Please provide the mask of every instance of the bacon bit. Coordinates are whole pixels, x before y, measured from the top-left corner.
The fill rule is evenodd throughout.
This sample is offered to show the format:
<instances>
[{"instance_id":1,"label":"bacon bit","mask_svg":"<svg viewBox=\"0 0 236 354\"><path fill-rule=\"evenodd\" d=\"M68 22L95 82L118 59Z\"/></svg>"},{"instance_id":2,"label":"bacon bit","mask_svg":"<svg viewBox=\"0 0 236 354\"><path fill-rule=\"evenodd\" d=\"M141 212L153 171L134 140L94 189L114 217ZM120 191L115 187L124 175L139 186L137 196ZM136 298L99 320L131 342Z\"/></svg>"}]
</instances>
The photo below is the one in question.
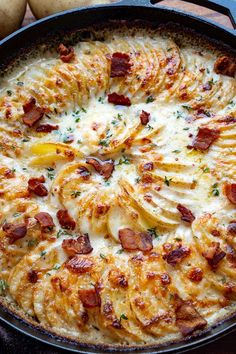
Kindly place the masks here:
<instances>
[{"instance_id":1,"label":"bacon bit","mask_svg":"<svg viewBox=\"0 0 236 354\"><path fill-rule=\"evenodd\" d=\"M91 246L89 236L88 234L84 234L75 239L67 239L63 240L62 247L66 253L70 256L74 256L77 254L87 254L92 252L93 250L93 248Z\"/></svg>"},{"instance_id":2,"label":"bacon bit","mask_svg":"<svg viewBox=\"0 0 236 354\"><path fill-rule=\"evenodd\" d=\"M206 83L206 84L202 86L203 91L210 91L212 88L212 84L209 82Z\"/></svg>"},{"instance_id":3,"label":"bacon bit","mask_svg":"<svg viewBox=\"0 0 236 354\"><path fill-rule=\"evenodd\" d=\"M151 115L149 115L151 114L145 111L143 109L142 112L140 115L140 120L142 125L147 125L149 123Z\"/></svg>"},{"instance_id":4,"label":"bacon bit","mask_svg":"<svg viewBox=\"0 0 236 354\"><path fill-rule=\"evenodd\" d=\"M58 130L59 128L59 126L57 125L53 126L55 125L47 124L41 124L43 125L39 125L36 129L37 132L49 133L55 130Z\"/></svg>"},{"instance_id":5,"label":"bacon bit","mask_svg":"<svg viewBox=\"0 0 236 354\"><path fill-rule=\"evenodd\" d=\"M220 123L225 123L225 125L232 124L236 123L236 118L232 116L227 116L224 118L222 118L218 120L216 121Z\"/></svg>"},{"instance_id":6,"label":"bacon bit","mask_svg":"<svg viewBox=\"0 0 236 354\"><path fill-rule=\"evenodd\" d=\"M216 230L212 230L211 233L214 237L219 237L220 235L220 231L219 231L215 229Z\"/></svg>"},{"instance_id":7,"label":"bacon bit","mask_svg":"<svg viewBox=\"0 0 236 354\"><path fill-rule=\"evenodd\" d=\"M143 199L149 203L153 202L152 201L152 195L148 194L145 194L143 197Z\"/></svg>"},{"instance_id":8,"label":"bacon bit","mask_svg":"<svg viewBox=\"0 0 236 354\"><path fill-rule=\"evenodd\" d=\"M93 122L91 126L92 130L97 131L99 127L99 124L95 122Z\"/></svg>"},{"instance_id":9,"label":"bacon bit","mask_svg":"<svg viewBox=\"0 0 236 354\"><path fill-rule=\"evenodd\" d=\"M47 196L48 194L47 188L42 184L45 182L45 177L43 175L38 178L30 178L28 182L28 189L29 191L34 193L39 196Z\"/></svg>"},{"instance_id":10,"label":"bacon bit","mask_svg":"<svg viewBox=\"0 0 236 354\"><path fill-rule=\"evenodd\" d=\"M231 221L227 228L228 233L233 234L231 235L236 235L236 221L232 221L232 223Z\"/></svg>"},{"instance_id":11,"label":"bacon bit","mask_svg":"<svg viewBox=\"0 0 236 354\"><path fill-rule=\"evenodd\" d=\"M76 172L85 180L88 180L89 179L91 174L90 174L89 170L85 167L84 166L80 166L77 170Z\"/></svg>"},{"instance_id":12,"label":"bacon bit","mask_svg":"<svg viewBox=\"0 0 236 354\"><path fill-rule=\"evenodd\" d=\"M145 307L145 302L141 299L143 298L138 297L140 298L135 298L134 300L135 306L141 309L144 309Z\"/></svg>"},{"instance_id":13,"label":"bacon bit","mask_svg":"<svg viewBox=\"0 0 236 354\"><path fill-rule=\"evenodd\" d=\"M143 166L143 170L146 171L152 171L154 168L154 164L151 162L147 162L149 163L145 163Z\"/></svg>"},{"instance_id":14,"label":"bacon bit","mask_svg":"<svg viewBox=\"0 0 236 354\"><path fill-rule=\"evenodd\" d=\"M111 71L110 76L111 78L118 77L123 77L127 75L128 74L131 67L132 66L130 62L130 57L128 54L124 53L116 52L115 54L114 52L111 58Z\"/></svg>"},{"instance_id":15,"label":"bacon bit","mask_svg":"<svg viewBox=\"0 0 236 354\"><path fill-rule=\"evenodd\" d=\"M131 106L131 102L129 98L124 96L125 95L119 95L116 93L111 93L113 94L108 94L108 102L117 105L127 106Z\"/></svg>"},{"instance_id":16,"label":"bacon bit","mask_svg":"<svg viewBox=\"0 0 236 354\"><path fill-rule=\"evenodd\" d=\"M226 184L225 187L225 193L228 199L231 203L236 204L236 183L232 183L234 184Z\"/></svg>"},{"instance_id":17,"label":"bacon bit","mask_svg":"<svg viewBox=\"0 0 236 354\"><path fill-rule=\"evenodd\" d=\"M114 270L110 270L108 277L109 277L109 280L115 288L119 287L126 288L128 287L128 283L127 279L126 279L124 274L117 269L112 269Z\"/></svg>"},{"instance_id":18,"label":"bacon bit","mask_svg":"<svg viewBox=\"0 0 236 354\"><path fill-rule=\"evenodd\" d=\"M37 122L42 119L45 112L44 109L38 106L36 106L36 102L35 98L31 97L30 100L23 105L24 114L22 118L23 122L30 127L31 127Z\"/></svg>"},{"instance_id":19,"label":"bacon bit","mask_svg":"<svg viewBox=\"0 0 236 354\"><path fill-rule=\"evenodd\" d=\"M33 270L30 270L27 275L28 279L30 283L35 284L38 280L38 275L37 271Z\"/></svg>"},{"instance_id":20,"label":"bacon bit","mask_svg":"<svg viewBox=\"0 0 236 354\"><path fill-rule=\"evenodd\" d=\"M19 239L23 238L26 234L27 232L27 228L25 223L11 224L13 223L4 223L2 227L3 231L6 233L9 238L9 244L12 244Z\"/></svg>"},{"instance_id":21,"label":"bacon bit","mask_svg":"<svg viewBox=\"0 0 236 354\"><path fill-rule=\"evenodd\" d=\"M78 292L79 297L82 303L85 308L89 308L100 307L101 305L101 301L99 293L96 288L92 288L94 289L79 289Z\"/></svg>"},{"instance_id":22,"label":"bacon bit","mask_svg":"<svg viewBox=\"0 0 236 354\"><path fill-rule=\"evenodd\" d=\"M68 63L73 60L75 56L74 49L71 47L69 47L69 48L65 46L65 45L61 43L58 48L58 51L60 55L60 58L63 62Z\"/></svg>"},{"instance_id":23,"label":"bacon bit","mask_svg":"<svg viewBox=\"0 0 236 354\"><path fill-rule=\"evenodd\" d=\"M103 216L106 215L110 208L110 206L105 204L99 204L96 206L95 213L95 217Z\"/></svg>"},{"instance_id":24,"label":"bacon bit","mask_svg":"<svg viewBox=\"0 0 236 354\"><path fill-rule=\"evenodd\" d=\"M92 268L94 264L91 259L78 255L76 255L65 263L65 267L72 272L75 273L79 274L80 273L84 273L89 272Z\"/></svg>"},{"instance_id":25,"label":"bacon bit","mask_svg":"<svg viewBox=\"0 0 236 354\"><path fill-rule=\"evenodd\" d=\"M206 127L202 127L204 128L199 128L199 130L196 137L194 139L192 145L188 145L187 148L193 148L196 150L204 151L208 149L215 140L219 138L220 134L220 131L216 129L210 129Z\"/></svg>"},{"instance_id":26,"label":"bacon bit","mask_svg":"<svg viewBox=\"0 0 236 354\"><path fill-rule=\"evenodd\" d=\"M59 222L62 227L62 228L74 230L76 226L76 224L74 220L69 214L67 210L62 210L62 209L57 212L57 217Z\"/></svg>"},{"instance_id":27,"label":"bacon bit","mask_svg":"<svg viewBox=\"0 0 236 354\"><path fill-rule=\"evenodd\" d=\"M117 329L121 329L123 328L120 322L114 314L113 306L111 302L112 301L107 300L104 305L103 308L103 313L106 319L107 319L112 322L111 325L113 327Z\"/></svg>"},{"instance_id":28,"label":"bacon bit","mask_svg":"<svg viewBox=\"0 0 236 354\"><path fill-rule=\"evenodd\" d=\"M227 56L222 56L217 59L214 65L214 69L217 74L220 74L232 77L234 77L236 72L236 63L235 59L232 58Z\"/></svg>"},{"instance_id":29,"label":"bacon bit","mask_svg":"<svg viewBox=\"0 0 236 354\"><path fill-rule=\"evenodd\" d=\"M41 212L37 214L36 213L35 218L39 223L43 230L44 229L52 229L55 225L53 221L53 219L49 213L45 212Z\"/></svg>"},{"instance_id":30,"label":"bacon bit","mask_svg":"<svg viewBox=\"0 0 236 354\"><path fill-rule=\"evenodd\" d=\"M196 282L200 282L203 278L203 272L201 268L195 267L197 268L192 268L188 273L188 277L191 281Z\"/></svg>"},{"instance_id":31,"label":"bacon bit","mask_svg":"<svg viewBox=\"0 0 236 354\"><path fill-rule=\"evenodd\" d=\"M162 273L160 276L162 285L169 285L171 283L171 279L168 273L164 272L166 273Z\"/></svg>"},{"instance_id":32,"label":"bacon bit","mask_svg":"<svg viewBox=\"0 0 236 354\"><path fill-rule=\"evenodd\" d=\"M152 236L147 232L135 232L132 230L128 228L124 228L124 229L119 230L119 238L121 242L122 248L129 251L138 250L145 252L150 251L153 247L152 240Z\"/></svg>"},{"instance_id":33,"label":"bacon bit","mask_svg":"<svg viewBox=\"0 0 236 354\"><path fill-rule=\"evenodd\" d=\"M4 172L4 177L8 179L16 177L15 176L15 175L14 171L10 169L6 169Z\"/></svg>"},{"instance_id":34,"label":"bacon bit","mask_svg":"<svg viewBox=\"0 0 236 354\"><path fill-rule=\"evenodd\" d=\"M190 210L181 204L178 204L177 206L177 210L181 213L182 217L181 215L181 220L182 220L186 222L191 224L195 219L195 217L191 211L192 210Z\"/></svg>"},{"instance_id":35,"label":"bacon bit","mask_svg":"<svg viewBox=\"0 0 236 354\"><path fill-rule=\"evenodd\" d=\"M109 179L111 176L114 170L114 161L111 159L103 161L98 159L98 158L93 157L89 157L86 159L86 163L92 165L97 172L106 179Z\"/></svg>"},{"instance_id":36,"label":"bacon bit","mask_svg":"<svg viewBox=\"0 0 236 354\"><path fill-rule=\"evenodd\" d=\"M226 256L226 254L220 247L220 243L218 242L212 242L211 244L206 251L202 253L203 257L207 260L208 264L214 269L218 266L219 262Z\"/></svg>"},{"instance_id":37,"label":"bacon bit","mask_svg":"<svg viewBox=\"0 0 236 354\"><path fill-rule=\"evenodd\" d=\"M52 285L55 290L61 290L59 291L64 292L68 289L67 288L63 282L62 282L63 280L58 277L55 277L51 279L51 281Z\"/></svg>"},{"instance_id":38,"label":"bacon bit","mask_svg":"<svg viewBox=\"0 0 236 354\"><path fill-rule=\"evenodd\" d=\"M199 313L194 307L193 305L177 297L175 300L176 302L175 315L176 313L176 324L179 329L183 335L183 336L187 336L192 334L194 331L205 328L207 324L207 322Z\"/></svg>"},{"instance_id":39,"label":"bacon bit","mask_svg":"<svg viewBox=\"0 0 236 354\"><path fill-rule=\"evenodd\" d=\"M141 178L141 182L146 184L150 184L154 182L153 177L149 174L143 174Z\"/></svg>"},{"instance_id":40,"label":"bacon bit","mask_svg":"<svg viewBox=\"0 0 236 354\"><path fill-rule=\"evenodd\" d=\"M167 261L167 263L173 266L174 266L179 263L185 258L190 255L190 248L186 246L183 246L179 245L176 249L172 250L171 250L166 254L163 257L163 259Z\"/></svg>"}]
</instances>

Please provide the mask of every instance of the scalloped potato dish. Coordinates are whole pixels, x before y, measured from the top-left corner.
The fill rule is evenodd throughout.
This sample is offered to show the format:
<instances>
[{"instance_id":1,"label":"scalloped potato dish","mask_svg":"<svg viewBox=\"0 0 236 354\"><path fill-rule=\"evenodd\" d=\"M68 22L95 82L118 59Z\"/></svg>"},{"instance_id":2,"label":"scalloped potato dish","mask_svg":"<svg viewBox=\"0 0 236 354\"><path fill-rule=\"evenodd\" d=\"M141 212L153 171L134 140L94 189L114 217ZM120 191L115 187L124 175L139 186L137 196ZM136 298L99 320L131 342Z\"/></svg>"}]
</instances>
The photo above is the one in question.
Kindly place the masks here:
<instances>
[{"instance_id":1,"label":"scalloped potato dish","mask_svg":"<svg viewBox=\"0 0 236 354\"><path fill-rule=\"evenodd\" d=\"M90 35L66 37L49 46L43 45L1 73L0 95L0 296L2 305L28 322L58 336L82 343L119 347L156 345L181 340L205 331L236 312L236 56L229 50L196 35L166 28L148 29L143 26L132 28L122 25L111 30L91 30Z\"/></svg>"}]
</instances>

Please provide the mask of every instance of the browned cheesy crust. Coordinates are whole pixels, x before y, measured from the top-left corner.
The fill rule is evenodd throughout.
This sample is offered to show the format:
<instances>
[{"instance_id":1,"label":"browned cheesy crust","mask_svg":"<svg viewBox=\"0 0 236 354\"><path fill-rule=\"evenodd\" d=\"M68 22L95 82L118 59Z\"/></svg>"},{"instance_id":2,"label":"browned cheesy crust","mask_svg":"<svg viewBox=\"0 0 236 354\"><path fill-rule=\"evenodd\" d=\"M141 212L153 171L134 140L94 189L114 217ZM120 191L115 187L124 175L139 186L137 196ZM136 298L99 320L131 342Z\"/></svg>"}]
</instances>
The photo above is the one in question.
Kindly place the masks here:
<instances>
[{"instance_id":1,"label":"browned cheesy crust","mask_svg":"<svg viewBox=\"0 0 236 354\"><path fill-rule=\"evenodd\" d=\"M179 36L163 31L138 28L135 32L125 28L103 33L92 38L77 42L72 46L62 43L53 49L39 52L3 75L0 88L0 296L19 309L22 316L30 316L34 323L55 334L81 342L117 346L121 345L130 346L156 345L179 340L206 329L235 312L236 280L236 61L235 55L215 49L214 45L205 46L189 38L181 41Z\"/></svg>"}]
</instances>

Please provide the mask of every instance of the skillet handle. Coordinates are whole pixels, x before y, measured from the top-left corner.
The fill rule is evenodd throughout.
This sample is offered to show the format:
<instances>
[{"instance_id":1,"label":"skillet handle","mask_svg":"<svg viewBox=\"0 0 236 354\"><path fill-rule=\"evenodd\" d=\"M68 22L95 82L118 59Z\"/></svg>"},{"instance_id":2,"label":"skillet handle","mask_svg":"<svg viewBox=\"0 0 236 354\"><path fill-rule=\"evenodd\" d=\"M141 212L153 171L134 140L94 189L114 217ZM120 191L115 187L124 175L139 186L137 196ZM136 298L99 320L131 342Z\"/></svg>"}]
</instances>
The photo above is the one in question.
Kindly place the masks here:
<instances>
[{"instance_id":1,"label":"skillet handle","mask_svg":"<svg viewBox=\"0 0 236 354\"><path fill-rule=\"evenodd\" d=\"M235 30L236 28L236 0L184 0L187 2L202 6L211 9L228 16L229 17L234 28ZM155 4L160 2L162 0L152 0L150 1L148 0L145 2Z\"/></svg>"},{"instance_id":2,"label":"skillet handle","mask_svg":"<svg viewBox=\"0 0 236 354\"><path fill-rule=\"evenodd\" d=\"M228 16L229 17L234 28L235 30L236 28L236 0L184 0L187 2L202 6L211 9ZM116 4L118 4L122 5L139 6L152 6L162 1L160 0L121 0L121 1Z\"/></svg>"}]
</instances>

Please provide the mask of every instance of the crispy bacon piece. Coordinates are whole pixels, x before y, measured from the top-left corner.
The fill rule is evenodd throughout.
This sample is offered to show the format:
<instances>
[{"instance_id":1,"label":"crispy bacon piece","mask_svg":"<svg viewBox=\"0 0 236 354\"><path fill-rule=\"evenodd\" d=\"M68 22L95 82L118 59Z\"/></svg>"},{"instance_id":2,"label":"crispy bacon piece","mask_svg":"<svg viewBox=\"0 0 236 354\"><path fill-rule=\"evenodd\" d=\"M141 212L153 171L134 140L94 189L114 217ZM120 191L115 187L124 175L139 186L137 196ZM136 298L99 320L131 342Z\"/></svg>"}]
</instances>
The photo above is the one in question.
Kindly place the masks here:
<instances>
[{"instance_id":1,"label":"crispy bacon piece","mask_svg":"<svg viewBox=\"0 0 236 354\"><path fill-rule=\"evenodd\" d=\"M181 204L179 204L177 205L177 209L181 214L181 220L182 220L186 222L191 224L195 219L195 217L191 211L192 210L190 210Z\"/></svg>"},{"instance_id":2,"label":"crispy bacon piece","mask_svg":"<svg viewBox=\"0 0 236 354\"><path fill-rule=\"evenodd\" d=\"M74 49L71 47L67 47L63 44L61 43L58 48L58 51L60 55L60 59L64 62L67 63L73 60L75 56Z\"/></svg>"},{"instance_id":3,"label":"crispy bacon piece","mask_svg":"<svg viewBox=\"0 0 236 354\"><path fill-rule=\"evenodd\" d=\"M31 127L37 122L42 119L45 112L44 109L36 105L36 101L35 98L31 97L30 100L23 105L24 114L22 118L23 122L30 127Z\"/></svg>"},{"instance_id":4,"label":"crispy bacon piece","mask_svg":"<svg viewBox=\"0 0 236 354\"><path fill-rule=\"evenodd\" d=\"M48 194L47 188L42 184L45 182L45 177L43 175L38 178L30 178L28 182L28 189L29 191L34 193L39 196L47 196Z\"/></svg>"},{"instance_id":5,"label":"crispy bacon piece","mask_svg":"<svg viewBox=\"0 0 236 354\"><path fill-rule=\"evenodd\" d=\"M119 229L119 238L121 242L122 248L129 251L139 250L144 252L149 251L153 248L152 240L152 236L147 232L135 232L129 228Z\"/></svg>"},{"instance_id":6,"label":"crispy bacon piece","mask_svg":"<svg viewBox=\"0 0 236 354\"><path fill-rule=\"evenodd\" d=\"M154 165L153 162L148 162L147 164L146 162L143 166L143 171L151 171L154 169Z\"/></svg>"},{"instance_id":7,"label":"crispy bacon piece","mask_svg":"<svg viewBox=\"0 0 236 354\"><path fill-rule=\"evenodd\" d=\"M35 218L39 223L43 230L50 229L52 229L55 225L53 221L53 219L49 213L45 212L41 212L37 214L36 213Z\"/></svg>"},{"instance_id":8,"label":"crispy bacon piece","mask_svg":"<svg viewBox=\"0 0 236 354\"><path fill-rule=\"evenodd\" d=\"M236 61L234 58L226 56L222 56L217 59L214 65L214 69L217 74L220 74L232 77L234 77L236 72Z\"/></svg>"},{"instance_id":9,"label":"crispy bacon piece","mask_svg":"<svg viewBox=\"0 0 236 354\"><path fill-rule=\"evenodd\" d=\"M231 221L227 228L228 233L229 233L236 236L236 221Z\"/></svg>"},{"instance_id":10,"label":"crispy bacon piece","mask_svg":"<svg viewBox=\"0 0 236 354\"><path fill-rule=\"evenodd\" d=\"M6 169L4 172L4 177L8 179L16 177L15 176L15 172L14 171L10 169Z\"/></svg>"},{"instance_id":11,"label":"crispy bacon piece","mask_svg":"<svg viewBox=\"0 0 236 354\"><path fill-rule=\"evenodd\" d=\"M188 273L188 277L191 281L196 282L200 282L203 278L203 272L201 268L195 267L196 268L192 268Z\"/></svg>"},{"instance_id":12,"label":"crispy bacon piece","mask_svg":"<svg viewBox=\"0 0 236 354\"><path fill-rule=\"evenodd\" d=\"M89 170L85 167L84 166L80 166L77 170L76 172L85 180L88 180L90 178L90 174Z\"/></svg>"},{"instance_id":13,"label":"crispy bacon piece","mask_svg":"<svg viewBox=\"0 0 236 354\"><path fill-rule=\"evenodd\" d=\"M187 147L190 148L194 148L195 150L204 151L208 149L215 140L219 138L220 134L220 131L216 129L210 129L206 127L201 127L203 128L199 128L199 130L197 134L192 143L192 145L188 145Z\"/></svg>"},{"instance_id":14,"label":"crispy bacon piece","mask_svg":"<svg viewBox=\"0 0 236 354\"><path fill-rule=\"evenodd\" d=\"M91 259L78 255L77 255L65 262L65 267L72 272L77 274L89 272L92 268L94 264Z\"/></svg>"},{"instance_id":15,"label":"crispy bacon piece","mask_svg":"<svg viewBox=\"0 0 236 354\"><path fill-rule=\"evenodd\" d=\"M177 245L179 246L175 249L172 249L168 252L163 257L167 262L169 264L173 266L174 266L179 263L185 258L190 255L190 251L189 247L180 245Z\"/></svg>"},{"instance_id":16,"label":"crispy bacon piece","mask_svg":"<svg viewBox=\"0 0 236 354\"><path fill-rule=\"evenodd\" d=\"M89 235L88 234L84 234L75 239L67 239L63 240L62 247L66 253L70 256L74 256L77 254L87 254L93 251L93 249L90 243Z\"/></svg>"},{"instance_id":17,"label":"crispy bacon piece","mask_svg":"<svg viewBox=\"0 0 236 354\"><path fill-rule=\"evenodd\" d=\"M98 291L95 286L95 288L91 289L79 289L78 292L79 297L82 303L85 308L89 308L100 307L101 305L101 301L100 296Z\"/></svg>"},{"instance_id":18,"label":"crispy bacon piece","mask_svg":"<svg viewBox=\"0 0 236 354\"><path fill-rule=\"evenodd\" d=\"M125 95L119 95L116 93L110 93L112 94L108 94L108 102L117 105L127 106L131 106L131 102L129 98L124 96Z\"/></svg>"},{"instance_id":19,"label":"crispy bacon piece","mask_svg":"<svg viewBox=\"0 0 236 354\"><path fill-rule=\"evenodd\" d=\"M151 115L149 115L151 114L145 111L143 109L140 115L140 120L142 125L147 125L149 123Z\"/></svg>"},{"instance_id":20,"label":"crispy bacon piece","mask_svg":"<svg viewBox=\"0 0 236 354\"><path fill-rule=\"evenodd\" d=\"M207 323L207 322L199 313L194 307L193 305L185 301L176 296L175 303L176 325L184 336L186 336L191 335L194 331L202 329L206 327Z\"/></svg>"},{"instance_id":21,"label":"crispy bacon piece","mask_svg":"<svg viewBox=\"0 0 236 354\"><path fill-rule=\"evenodd\" d=\"M23 238L26 234L27 232L27 228L25 223L11 224L13 223L4 223L2 227L3 231L5 232L9 239L9 243L12 244L19 239Z\"/></svg>"},{"instance_id":22,"label":"crispy bacon piece","mask_svg":"<svg viewBox=\"0 0 236 354\"><path fill-rule=\"evenodd\" d=\"M168 273L166 272L165 272L161 274L160 277L162 285L169 285L171 283L171 279Z\"/></svg>"},{"instance_id":23,"label":"crispy bacon piece","mask_svg":"<svg viewBox=\"0 0 236 354\"><path fill-rule=\"evenodd\" d=\"M97 172L106 179L109 179L111 176L114 170L114 161L111 159L103 161L97 158L93 157L89 157L86 159L86 163L92 165Z\"/></svg>"},{"instance_id":24,"label":"crispy bacon piece","mask_svg":"<svg viewBox=\"0 0 236 354\"><path fill-rule=\"evenodd\" d=\"M118 77L122 77L126 76L129 72L130 68L131 68L130 57L128 54L124 53L116 52L115 54L114 52L111 58L111 71L110 76L111 78Z\"/></svg>"},{"instance_id":25,"label":"crispy bacon piece","mask_svg":"<svg viewBox=\"0 0 236 354\"><path fill-rule=\"evenodd\" d=\"M208 264L214 269L218 266L219 262L226 256L226 254L220 247L220 243L218 242L212 242L211 246L207 248L207 250L206 251L202 253L203 257L207 260Z\"/></svg>"},{"instance_id":26,"label":"crispy bacon piece","mask_svg":"<svg viewBox=\"0 0 236 354\"><path fill-rule=\"evenodd\" d=\"M28 279L30 283L35 284L38 280L38 275L37 271L33 270L30 270L27 275Z\"/></svg>"},{"instance_id":27,"label":"crispy bacon piece","mask_svg":"<svg viewBox=\"0 0 236 354\"><path fill-rule=\"evenodd\" d=\"M59 126L57 125L45 124L41 124L43 125L39 125L36 129L37 132L49 133L55 130L58 130L59 128Z\"/></svg>"},{"instance_id":28,"label":"crispy bacon piece","mask_svg":"<svg viewBox=\"0 0 236 354\"><path fill-rule=\"evenodd\" d=\"M69 214L67 210L62 210L62 209L57 212L57 217L59 222L62 227L62 228L74 230L76 226L76 224L74 220Z\"/></svg>"},{"instance_id":29,"label":"crispy bacon piece","mask_svg":"<svg viewBox=\"0 0 236 354\"><path fill-rule=\"evenodd\" d=\"M117 269L111 269L108 276L109 278L109 280L111 283L115 288L119 287L126 288L128 287L128 281L123 273Z\"/></svg>"},{"instance_id":30,"label":"crispy bacon piece","mask_svg":"<svg viewBox=\"0 0 236 354\"><path fill-rule=\"evenodd\" d=\"M236 204L236 183L232 183L234 184L226 184L225 187L225 193L228 199L231 203Z\"/></svg>"},{"instance_id":31,"label":"crispy bacon piece","mask_svg":"<svg viewBox=\"0 0 236 354\"><path fill-rule=\"evenodd\" d=\"M111 326L117 329L122 329L123 327L120 321L121 320L118 320L114 313L114 310L112 302L108 300L107 299L105 303L104 303L102 311L104 315L107 320L111 321Z\"/></svg>"},{"instance_id":32,"label":"crispy bacon piece","mask_svg":"<svg viewBox=\"0 0 236 354\"><path fill-rule=\"evenodd\" d=\"M227 116L223 118L217 120L217 122L221 123L225 123L223 124L227 125L236 123L236 118L232 116Z\"/></svg>"}]
</instances>

